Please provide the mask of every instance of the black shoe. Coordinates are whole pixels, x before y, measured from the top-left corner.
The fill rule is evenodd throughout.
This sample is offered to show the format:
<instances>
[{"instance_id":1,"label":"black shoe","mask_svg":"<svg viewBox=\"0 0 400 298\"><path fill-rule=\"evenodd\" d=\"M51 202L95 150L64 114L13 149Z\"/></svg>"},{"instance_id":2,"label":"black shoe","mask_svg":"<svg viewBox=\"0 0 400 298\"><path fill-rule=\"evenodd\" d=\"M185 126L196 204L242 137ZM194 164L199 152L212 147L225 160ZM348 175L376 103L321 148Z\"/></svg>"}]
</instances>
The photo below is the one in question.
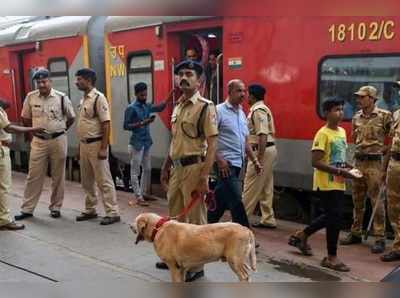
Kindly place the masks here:
<instances>
[{"instance_id":1,"label":"black shoe","mask_svg":"<svg viewBox=\"0 0 400 298\"><path fill-rule=\"evenodd\" d=\"M272 229L276 229L277 227L276 225L268 224L259 223L256 223L252 224L252 227L259 228Z\"/></svg>"},{"instance_id":2,"label":"black shoe","mask_svg":"<svg viewBox=\"0 0 400 298\"><path fill-rule=\"evenodd\" d=\"M33 214L21 212L19 215L15 215L14 217L16 221L21 220L28 218L33 217Z\"/></svg>"},{"instance_id":3,"label":"black shoe","mask_svg":"<svg viewBox=\"0 0 400 298\"><path fill-rule=\"evenodd\" d=\"M255 242L255 248L259 248L260 246L261 245L257 242Z\"/></svg>"},{"instance_id":4,"label":"black shoe","mask_svg":"<svg viewBox=\"0 0 400 298\"><path fill-rule=\"evenodd\" d=\"M377 240L371 248L371 253L378 254L383 253L385 249L385 240Z\"/></svg>"},{"instance_id":5,"label":"black shoe","mask_svg":"<svg viewBox=\"0 0 400 298\"><path fill-rule=\"evenodd\" d=\"M169 270L169 269L166 263L162 262L156 262L156 265L155 265L157 269L165 270Z\"/></svg>"},{"instance_id":6,"label":"black shoe","mask_svg":"<svg viewBox=\"0 0 400 298\"><path fill-rule=\"evenodd\" d=\"M198 272L188 272L186 273L185 282L192 282L202 277L204 277L204 270L202 270Z\"/></svg>"},{"instance_id":7,"label":"black shoe","mask_svg":"<svg viewBox=\"0 0 400 298\"><path fill-rule=\"evenodd\" d=\"M346 239L340 240L340 244L343 245L347 245L358 244L362 243L362 241L361 237L355 235L351 233L350 233L344 238Z\"/></svg>"},{"instance_id":8,"label":"black shoe","mask_svg":"<svg viewBox=\"0 0 400 298\"><path fill-rule=\"evenodd\" d=\"M120 222L120 216L113 216L111 217L108 216L104 217L100 223L100 225L108 225L118 222Z\"/></svg>"},{"instance_id":9,"label":"black shoe","mask_svg":"<svg viewBox=\"0 0 400 298\"><path fill-rule=\"evenodd\" d=\"M76 221L84 221L97 218L98 216L95 212L94 214L80 213L82 214L76 217Z\"/></svg>"},{"instance_id":10,"label":"black shoe","mask_svg":"<svg viewBox=\"0 0 400 298\"><path fill-rule=\"evenodd\" d=\"M21 230L25 228L26 227L22 224L17 223L13 222L11 222L5 225L1 226L0 225L0 230L12 230L10 231Z\"/></svg>"},{"instance_id":11,"label":"black shoe","mask_svg":"<svg viewBox=\"0 0 400 298\"><path fill-rule=\"evenodd\" d=\"M381 261L386 262L391 262L400 260L400 252L398 251L392 251L386 254L381 256L380 259Z\"/></svg>"},{"instance_id":12,"label":"black shoe","mask_svg":"<svg viewBox=\"0 0 400 298\"><path fill-rule=\"evenodd\" d=\"M53 218L57 218L61 217L61 215L60 211L56 210L53 210L50 212L50 216Z\"/></svg>"}]
</instances>

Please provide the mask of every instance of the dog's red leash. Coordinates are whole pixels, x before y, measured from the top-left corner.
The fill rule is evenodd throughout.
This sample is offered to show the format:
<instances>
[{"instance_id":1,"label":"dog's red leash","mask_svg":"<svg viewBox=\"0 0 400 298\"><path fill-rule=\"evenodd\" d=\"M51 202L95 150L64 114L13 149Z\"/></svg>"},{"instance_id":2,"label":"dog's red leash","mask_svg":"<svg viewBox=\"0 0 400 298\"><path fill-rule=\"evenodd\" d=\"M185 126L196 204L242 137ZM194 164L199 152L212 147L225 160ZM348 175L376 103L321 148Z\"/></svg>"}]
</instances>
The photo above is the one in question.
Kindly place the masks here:
<instances>
[{"instance_id":1,"label":"dog's red leash","mask_svg":"<svg viewBox=\"0 0 400 298\"><path fill-rule=\"evenodd\" d=\"M188 205L177 215L173 217L161 217L159 221L158 221L153 229L151 239L153 241L158 231L164 223L172 219L173 220L177 220L185 216L193 207L201 197L198 191L193 191L191 195L191 199ZM207 206L208 211L214 211L216 208L216 203L213 191L209 191L204 198L204 201Z\"/></svg>"}]
</instances>

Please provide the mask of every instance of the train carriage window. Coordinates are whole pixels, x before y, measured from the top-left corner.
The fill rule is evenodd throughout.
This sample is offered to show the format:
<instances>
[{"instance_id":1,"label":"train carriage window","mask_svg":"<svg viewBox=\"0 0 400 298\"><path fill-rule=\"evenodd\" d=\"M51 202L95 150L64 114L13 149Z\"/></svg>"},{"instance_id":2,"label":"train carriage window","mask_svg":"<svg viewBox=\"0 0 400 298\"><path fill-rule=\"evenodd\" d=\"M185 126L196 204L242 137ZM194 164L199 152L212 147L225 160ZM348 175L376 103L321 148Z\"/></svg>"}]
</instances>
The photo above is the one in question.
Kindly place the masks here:
<instances>
[{"instance_id":1,"label":"train carriage window","mask_svg":"<svg viewBox=\"0 0 400 298\"><path fill-rule=\"evenodd\" d=\"M336 57L329 57L322 60L319 66L318 102L317 111L320 117L324 117L322 110L322 104L327 97L336 96L341 98L345 101L344 110L344 119L349 121L357 110L356 101L354 94L361 86L367 85L371 85L376 87L378 91L378 99L376 103L378 107L393 111L400 108L400 102L399 89L394 82L400 79L400 55L378 55L374 56Z\"/></svg>"},{"instance_id":2,"label":"train carriage window","mask_svg":"<svg viewBox=\"0 0 400 298\"><path fill-rule=\"evenodd\" d=\"M68 72L68 66L67 62L65 58L53 58L48 60L48 67L50 74L53 88L62 92L68 95L69 97L70 93L69 83Z\"/></svg>"},{"instance_id":3,"label":"train carriage window","mask_svg":"<svg viewBox=\"0 0 400 298\"><path fill-rule=\"evenodd\" d=\"M152 57L150 53L146 52L145 53L141 52L142 53L134 53L129 56L128 63L129 67L128 68L128 102L131 102L135 98L134 91L134 85L139 82L143 82L147 84L148 88L148 93L147 102L152 103L154 102L153 95L152 70Z\"/></svg>"}]
</instances>

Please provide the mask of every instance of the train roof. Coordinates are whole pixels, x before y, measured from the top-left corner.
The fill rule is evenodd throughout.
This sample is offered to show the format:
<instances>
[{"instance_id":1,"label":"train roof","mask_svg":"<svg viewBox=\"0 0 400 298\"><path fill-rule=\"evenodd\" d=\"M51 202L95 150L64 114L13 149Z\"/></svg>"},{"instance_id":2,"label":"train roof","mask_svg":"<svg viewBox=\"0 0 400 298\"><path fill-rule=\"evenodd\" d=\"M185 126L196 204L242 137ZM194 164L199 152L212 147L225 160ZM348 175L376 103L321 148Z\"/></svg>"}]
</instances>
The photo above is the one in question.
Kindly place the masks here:
<instances>
[{"instance_id":1,"label":"train roof","mask_svg":"<svg viewBox=\"0 0 400 298\"><path fill-rule=\"evenodd\" d=\"M56 17L34 22L18 24L0 31L0 46L12 45L30 42L73 36L81 35L86 33L89 21L91 17L89 16L67 16L63 17Z\"/></svg>"},{"instance_id":2,"label":"train roof","mask_svg":"<svg viewBox=\"0 0 400 298\"><path fill-rule=\"evenodd\" d=\"M105 26L105 32L115 32L128 30L132 29L145 27L159 25L165 23L169 23L178 22L211 18L210 16L112 16L107 18Z\"/></svg>"}]
</instances>

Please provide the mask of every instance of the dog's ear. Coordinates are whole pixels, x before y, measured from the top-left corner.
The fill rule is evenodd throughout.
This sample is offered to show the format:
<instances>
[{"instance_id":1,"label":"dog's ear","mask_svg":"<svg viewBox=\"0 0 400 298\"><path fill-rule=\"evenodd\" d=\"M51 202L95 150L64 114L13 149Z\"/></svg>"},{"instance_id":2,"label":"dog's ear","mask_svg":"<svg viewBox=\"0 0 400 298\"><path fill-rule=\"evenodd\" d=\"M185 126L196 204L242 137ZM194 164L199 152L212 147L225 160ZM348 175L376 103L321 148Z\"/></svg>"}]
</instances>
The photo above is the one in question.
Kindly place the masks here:
<instances>
[{"instance_id":1,"label":"dog's ear","mask_svg":"<svg viewBox=\"0 0 400 298\"><path fill-rule=\"evenodd\" d=\"M137 225L137 235L136 239L135 244L138 244L139 242L144 240L144 232L147 226L147 220L143 218L140 218L137 222L136 227Z\"/></svg>"}]
</instances>

